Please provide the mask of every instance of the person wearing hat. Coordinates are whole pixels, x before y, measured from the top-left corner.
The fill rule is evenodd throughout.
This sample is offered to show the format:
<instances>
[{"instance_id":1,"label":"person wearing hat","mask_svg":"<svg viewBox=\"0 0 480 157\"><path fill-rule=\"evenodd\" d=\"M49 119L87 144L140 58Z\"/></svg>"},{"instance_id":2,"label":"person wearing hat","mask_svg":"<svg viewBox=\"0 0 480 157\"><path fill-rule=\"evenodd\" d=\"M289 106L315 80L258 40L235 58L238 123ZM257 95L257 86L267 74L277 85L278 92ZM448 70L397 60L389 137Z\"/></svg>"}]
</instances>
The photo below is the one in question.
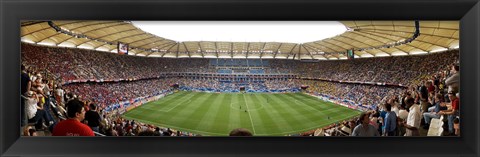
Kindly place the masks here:
<instances>
[{"instance_id":1,"label":"person wearing hat","mask_svg":"<svg viewBox=\"0 0 480 157\"><path fill-rule=\"evenodd\" d=\"M47 126L43 124L44 120L46 122L47 119L45 110L44 110L42 105L38 105L39 101L39 96L33 91L28 91L26 97L27 95L26 102L25 101L26 105L25 113L27 117L29 123L35 123L35 128L38 130L43 128L41 127L45 127Z\"/></svg>"},{"instance_id":2,"label":"person wearing hat","mask_svg":"<svg viewBox=\"0 0 480 157\"><path fill-rule=\"evenodd\" d=\"M439 111L438 114L441 115L446 115L448 116L448 120L449 132L450 134L454 134L454 131L453 122L457 115L458 117L459 113L459 104L460 106L459 100L456 95L453 91L450 91L448 94L448 96L451 102L451 109L450 109L443 111Z\"/></svg>"},{"instance_id":3,"label":"person wearing hat","mask_svg":"<svg viewBox=\"0 0 480 157\"><path fill-rule=\"evenodd\" d=\"M69 119L59 122L54 128L52 134L52 136L95 136L93 131L92 130L89 126L82 123L81 122L85 117L85 110L83 102L77 99L75 99L70 101L66 104L67 108L67 115Z\"/></svg>"}]
</instances>

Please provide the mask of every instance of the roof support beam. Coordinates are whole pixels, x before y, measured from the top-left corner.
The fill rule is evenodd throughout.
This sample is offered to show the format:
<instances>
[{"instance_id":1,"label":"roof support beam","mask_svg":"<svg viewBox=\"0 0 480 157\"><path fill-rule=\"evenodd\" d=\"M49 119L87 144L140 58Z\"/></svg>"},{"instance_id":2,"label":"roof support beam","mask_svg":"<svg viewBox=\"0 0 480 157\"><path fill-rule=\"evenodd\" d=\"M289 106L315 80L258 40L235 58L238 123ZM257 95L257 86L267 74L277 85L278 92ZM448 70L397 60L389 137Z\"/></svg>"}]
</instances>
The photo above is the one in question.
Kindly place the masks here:
<instances>
[{"instance_id":1,"label":"roof support beam","mask_svg":"<svg viewBox=\"0 0 480 157\"><path fill-rule=\"evenodd\" d=\"M311 48L309 49L314 49L314 50L317 48L307 44L302 44L304 45L305 48L305 46ZM328 53L323 52L325 53L321 54L324 58L328 58L324 56ZM329 53L332 54L334 53ZM318 55L318 54L317 53L317 55ZM313 57L312 56L312 58L313 58Z\"/></svg>"},{"instance_id":2,"label":"roof support beam","mask_svg":"<svg viewBox=\"0 0 480 157\"><path fill-rule=\"evenodd\" d=\"M276 50L274 54L274 57L272 58L276 59L277 53L278 55L279 50L283 43L280 43Z\"/></svg>"},{"instance_id":3,"label":"roof support beam","mask_svg":"<svg viewBox=\"0 0 480 157\"><path fill-rule=\"evenodd\" d=\"M349 39L353 41L356 41L362 43L371 47L376 47L374 45L368 44L355 39L345 36L339 35L342 37ZM393 48L397 49L398 50L400 49L395 48L395 45ZM387 53L390 55L391 55L391 53ZM382 51L386 53L388 52ZM384 44L383 42L382 44ZM404 52L403 50L402 52Z\"/></svg>"},{"instance_id":4,"label":"roof support beam","mask_svg":"<svg viewBox=\"0 0 480 157\"><path fill-rule=\"evenodd\" d=\"M325 45L320 44L316 42L310 42L313 44L321 46L326 48L327 49L331 50L331 53L335 53L339 52ZM329 51L325 51L323 52L327 52ZM322 42L325 43L327 42ZM329 42L328 44L330 44Z\"/></svg>"},{"instance_id":5,"label":"roof support beam","mask_svg":"<svg viewBox=\"0 0 480 157\"><path fill-rule=\"evenodd\" d=\"M179 51L180 43L177 43L177 49L176 53L176 57L177 59L179 55Z\"/></svg>"},{"instance_id":6,"label":"roof support beam","mask_svg":"<svg viewBox=\"0 0 480 157\"><path fill-rule=\"evenodd\" d=\"M390 40L394 42L398 41L387 37L388 36L393 36L402 38L406 38L405 37L389 34L385 34L377 32L361 32L364 33L377 36L380 36L375 34L381 34L386 36L381 36L384 38ZM428 52L428 51L419 47L409 44L405 44L405 45L416 48L423 51ZM411 42L415 41L417 40L414 40Z\"/></svg>"},{"instance_id":7,"label":"roof support beam","mask_svg":"<svg viewBox=\"0 0 480 157\"><path fill-rule=\"evenodd\" d=\"M298 44L295 44L290 51L289 55L287 57L293 54L293 50L295 49L296 46L297 48ZM294 54L293 61L295 59L295 55Z\"/></svg>"},{"instance_id":8,"label":"roof support beam","mask_svg":"<svg viewBox=\"0 0 480 157\"><path fill-rule=\"evenodd\" d=\"M214 42L215 50L217 59L218 58L219 58L218 50L217 43L218 42Z\"/></svg>"},{"instance_id":9,"label":"roof support beam","mask_svg":"<svg viewBox=\"0 0 480 157\"><path fill-rule=\"evenodd\" d=\"M302 44L299 44L298 49L299 49L298 52L298 59L301 59L301 50Z\"/></svg>"},{"instance_id":10,"label":"roof support beam","mask_svg":"<svg viewBox=\"0 0 480 157\"><path fill-rule=\"evenodd\" d=\"M117 23L119 24L112 25L101 27L94 29L84 32L80 33L84 35L87 33L101 29L109 27L128 24L129 23ZM68 40L73 38L73 36L70 36L70 37L63 40L57 43L57 45L58 45ZM115 23L113 22L106 22L104 23L99 23L87 25L83 25L85 26L88 26L102 24ZM82 27L78 27L71 30L71 31L75 30L79 28L80 28ZM99 47L94 47L94 49L98 48ZM116 20L115 22L117 22Z\"/></svg>"},{"instance_id":11,"label":"roof support beam","mask_svg":"<svg viewBox=\"0 0 480 157\"><path fill-rule=\"evenodd\" d=\"M204 52L201 46L200 42L197 42L198 46L199 46L202 57L202 58L206 57L204 55Z\"/></svg>"},{"instance_id":12,"label":"roof support beam","mask_svg":"<svg viewBox=\"0 0 480 157\"><path fill-rule=\"evenodd\" d=\"M234 53L233 50L234 52L233 48L234 42L231 42L230 47L231 58L233 58L234 54Z\"/></svg>"},{"instance_id":13,"label":"roof support beam","mask_svg":"<svg viewBox=\"0 0 480 157\"><path fill-rule=\"evenodd\" d=\"M336 53L344 51L346 48L344 47L339 46L333 43L331 43L326 40L324 40L320 41L320 42L331 45L332 46L336 47L340 49L340 51L336 50L333 52L337 52Z\"/></svg>"},{"instance_id":14,"label":"roof support beam","mask_svg":"<svg viewBox=\"0 0 480 157\"><path fill-rule=\"evenodd\" d=\"M162 39L158 40L158 39L150 42L148 42L145 44L137 46L134 46L140 48L147 45L155 44L157 42L165 40L166 39Z\"/></svg>"},{"instance_id":15,"label":"roof support beam","mask_svg":"<svg viewBox=\"0 0 480 157\"><path fill-rule=\"evenodd\" d=\"M167 49L162 55L161 57L163 58L166 53L170 51L169 50L178 44L179 43L175 43Z\"/></svg>"},{"instance_id":16,"label":"roof support beam","mask_svg":"<svg viewBox=\"0 0 480 157\"><path fill-rule=\"evenodd\" d=\"M260 58L263 57L264 51L265 51L265 47L267 43L268 42L264 42L264 46L263 44L261 51L260 49Z\"/></svg>"},{"instance_id":17,"label":"roof support beam","mask_svg":"<svg viewBox=\"0 0 480 157\"><path fill-rule=\"evenodd\" d=\"M344 44L347 45L351 46L353 50L354 49L358 49L359 48L355 46L345 42L332 38L331 39ZM364 51L370 54L371 55L375 56L375 55L367 51ZM346 49L345 52L346 54L346 50L350 49L351 48L344 48Z\"/></svg>"},{"instance_id":18,"label":"roof support beam","mask_svg":"<svg viewBox=\"0 0 480 157\"><path fill-rule=\"evenodd\" d=\"M136 40L130 43L131 44L132 44L146 40L148 40L154 38L158 38L156 36L152 35L149 37L145 38ZM163 40L165 40L164 38Z\"/></svg>"},{"instance_id":19,"label":"roof support beam","mask_svg":"<svg viewBox=\"0 0 480 157\"><path fill-rule=\"evenodd\" d=\"M102 39L101 38L113 35L118 33L129 32L127 31L137 30L135 29L128 29L126 30L114 33L109 34L96 38L93 39L97 39L104 40ZM87 42L91 41L92 40L88 40L84 42L80 42L82 43L75 45L77 46L81 45ZM115 43L113 41L110 42Z\"/></svg>"},{"instance_id":20,"label":"roof support beam","mask_svg":"<svg viewBox=\"0 0 480 157\"><path fill-rule=\"evenodd\" d=\"M248 42L247 45L247 49L245 57L248 58L248 55L250 47L250 42ZM261 58L261 57L260 56L260 58Z\"/></svg>"},{"instance_id":21,"label":"roof support beam","mask_svg":"<svg viewBox=\"0 0 480 157\"><path fill-rule=\"evenodd\" d=\"M358 26L354 28L363 29L363 27L370 27L374 26L372 27L379 26L384 26L389 27L387 26L402 27L411 27L415 28L415 25L380 25L374 24L376 25L372 25ZM453 30L459 30L457 29L451 28L435 27L427 27L423 26L420 28L425 28L438 29ZM392 31L394 31L393 29Z\"/></svg>"},{"instance_id":22,"label":"roof support beam","mask_svg":"<svg viewBox=\"0 0 480 157\"><path fill-rule=\"evenodd\" d=\"M166 46L164 46L159 48L157 46L158 50L159 50L169 46L172 44L175 44L173 43L166 43L168 44L162 44ZM155 52L152 52L147 55L147 56L153 53ZM168 51L166 50L164 53L165 53ZM162 56L163 58L163 55Z\"/></svg>"},{"instance_id":23,"label":"roof support beam","mask_svg":"<svg viewBox=\"0 0 480 157\"><path fill-rule=\"evenodd\" d=\"M362 32L366 31L371 32L376 32L380 31L387 32L399 32L408 33L412 33L412 34L416 32L400 31L396 31L381 29L358 29L360 30L356 30L354 31ZM444 36L435 35L433 34L421 33L421 35L426 35L438 37L445 38L454 39L459 40L459 38ZM405 36L404 38L406 38Z\"/></svg>"},{"instance_id":24,"label":"roof support beam","mask_svg":"<svg viewBox=\"0 0 480 157\"><path fill-rule=\"evenodd\" d=\"M439 45L434 43L432 43L428 41L423 40L417 38L411 42L416 41L417 41L433 45L438 46L443 48L447 48L448 46ZM395 35L391 34L391 36L402 37L402 36ZM422 35L429 36L425 34L424 34L420 34ZM447 37L442 37L445 38ZM447 38L450 39L452 38ZM380 34L382 34L381 32Z\"/></svg>"},{"instance_id":25,"label":"roof support beam","mask_svg":"<svg viewBox=\"0 0 480 157\"><path fill-rule=\"evenodd\" d=\"M301 46L310 54L311 59L315 59L314 58L311 52L302 44Z\"/></svg>"},{"instance_id":26,"label":"roof support beam","mask_svg":"<svg viewBox=\"0 0 480 157\"><path fill-rule=\"evenodd\" d=\"M377 41L378 42L384 44L383 42L377 39L364 35L358 32L352 31L352 33L353 33L366 38ZM401 49L396 46L394 47L392 47L402 52L407 53L406 50Z\"/></svg>"},{"instance_id":27,"label":"roof support beam","mask_svg":"<svg viewBox=\"0 0 480 157\"><path fill-rule=\"evenodd\" d=\"M94 25L98 25L112 23L117 22L119 21L108 21L106 22L102 22L98 23L88 24L74 28L70 29L69 32L71 32L75 30L90 26ZM84 34L87 32L83 32L80 34ZM104 28L106 27L102 27L100 28ZM87 22L89 21L84 21ZM86 31L89 32L91 31Z\"/></svg>"},{"instance_id":28,"label":"roof support beam","mask_svg":"<svg viewBox=\"0 0 480 157\"><path fill-rule=\"evenodd\" d=\"M24 36L39 32L45 30L49 29L53 29L56 30L49 25L49 27L44 27L46 28L41 29L31 32L30 33L23 36L21 37L25 37ZM73 22L67 23L60 25L56 25L59 27L70 24L78 23L85 22L83 21L75 21ZM48 22L50 21L44 21L47 22L47 26L48 24ZM53 21L52 22L53 24Z\"/></svg>"},{"instance_id":29,"label":"roof support beam","mask_svg":"<svg viewBox=\"0 0 480 157\"><path fill-rule=\"evenodd\" d=\"M191 58L191 54L186 45L185 42L183 42L181 43L185 46L184 47L187 52L189 57Z\"/></svg>"}]
</instances>

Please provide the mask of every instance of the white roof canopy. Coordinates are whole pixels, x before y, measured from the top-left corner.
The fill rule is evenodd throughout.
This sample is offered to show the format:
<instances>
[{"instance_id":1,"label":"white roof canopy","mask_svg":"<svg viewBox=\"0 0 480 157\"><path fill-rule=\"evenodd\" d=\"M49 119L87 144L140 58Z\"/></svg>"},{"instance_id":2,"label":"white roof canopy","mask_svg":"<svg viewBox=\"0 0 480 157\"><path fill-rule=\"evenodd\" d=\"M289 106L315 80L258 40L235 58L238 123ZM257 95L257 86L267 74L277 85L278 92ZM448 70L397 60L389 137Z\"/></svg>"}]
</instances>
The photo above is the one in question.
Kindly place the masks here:
<instances>
[{"instance_id":1,"label":"white roof canopy","mask_svg":"<svg viewBox=\"0 0 480 157\"><path fill-rule=\"evenodd\" d=\"M23 42L33 43L45 45L82 48L110 52L116 52L118 41L129 45L131 54L140 56L161 57L180 57L249 58L307 59L345 59L347 50L353 49L356 57L374 57L408 55L436 52L459 47L459 21L419 21L419 35L413 39L416 30L415 21L340 21L348 30L340 34L323 39L319 35L319 39L300 43L285 42L279 40L271 41L259 41L255 39L240 42L220 40L216 41L183 41L179 38L155 35L150 32L140 29L128 21L22 21L21 32L21 38ZM276 34L286 36L281 29ZM196 35L195 31L188 31L192 36ZM319 27L318 32L326 31ZM313 33L318 31L310 30L309 32ZM170 29L165 29L166 33ZM199 35L201 30L197 30Z\"/></svg>"}]
</instances>

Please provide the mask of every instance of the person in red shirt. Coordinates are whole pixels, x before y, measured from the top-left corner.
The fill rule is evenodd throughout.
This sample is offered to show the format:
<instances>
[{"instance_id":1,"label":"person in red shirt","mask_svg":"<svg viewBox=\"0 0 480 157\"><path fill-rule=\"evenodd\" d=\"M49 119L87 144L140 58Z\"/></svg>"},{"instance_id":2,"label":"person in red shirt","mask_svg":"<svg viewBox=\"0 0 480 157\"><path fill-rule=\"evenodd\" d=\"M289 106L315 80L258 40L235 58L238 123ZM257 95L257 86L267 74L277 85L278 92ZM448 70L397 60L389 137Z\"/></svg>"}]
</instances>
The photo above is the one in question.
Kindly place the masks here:
<instances>
[{"instance_id":1,"label":"person in red shirt","mask_svg":"<svg viewBox=\"0 0 480 157\"><path fill-rule=\"evenodd\" d=\"M448 119L449 131L450 135L454 135L454 127L453 122L456 117L459 116L459 99L457 98L456 93L455 93L451 91L451 92L448 93L449 98L451 101L452 106L451 109L445 111L441 111L437 113L440 115L448 115Z\"/></svg>"},{"instance_id":2,"label":"person in red shirt","mask_svg":"<svg viewBox=\"0 0 480 157\"><path fill-rule=\"evenodd\" d=\"M59 122L54 128L52 134L52 136L95 136L94 133L90 127L80 122L85 119L85 110L83 102L82 102L77 99L76 99L69 101L66 105L67 111L67 115L69 119Z\"/></svg>"}]
</instances>

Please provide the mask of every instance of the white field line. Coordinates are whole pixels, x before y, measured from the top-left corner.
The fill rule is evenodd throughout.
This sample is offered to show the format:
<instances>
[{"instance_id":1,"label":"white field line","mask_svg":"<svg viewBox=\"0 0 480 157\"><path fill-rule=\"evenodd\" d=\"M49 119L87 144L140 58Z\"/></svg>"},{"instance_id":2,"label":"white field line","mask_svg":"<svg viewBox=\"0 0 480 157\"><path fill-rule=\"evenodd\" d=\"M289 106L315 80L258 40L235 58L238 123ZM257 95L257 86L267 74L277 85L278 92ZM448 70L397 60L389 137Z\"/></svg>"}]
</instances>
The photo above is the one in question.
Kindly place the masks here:
<instances>
[{"instance_id":1,"label":"white field line","mask_svg":"<svg viewBox=\"0 0 480 157\"><path fill-rule=\"evenodd\" d=\"M154 124L159 126L162 127L166 127L176 129L182 131L189 131L193 132L204 133L208 134L213 135L227 136L227 134L216 133L212 132L202 131L193 129L189 129L175 126L164 124L159 123L137 118L132 118L128 116L123 116L126 117L128 119L133 119L141 122L142 121L146 122L150 124ZM299 133L303 131L308 131L312 129L319 128L319 126L326 125L324 124L329 124L332 122L326 122L328 123L323 123L314 127L312 127L304 129L292 131L283 132L277 133L280 134L285 135L295 133ZM354 114L350 115L347 118L339 119L338 120L348 119L356 115ZM265 136L270 134L253 134L256 136ZM331 117L336 121L337 121L337 118L335 118Z\"/></svg>"},{"instance_id":2,"label":"white field line","mask_svg":"<svg viewBox=\"0 0 480 157\"><path fill-rule=\"evenodd\" d=\"M191 100L190 99L196 95L193 95L191 96L188 98L187 98L183 101L179 103L178 103L173 107L167 110L163 110L163 109L157 111L164 112L168 112L184 103L188 101L191 102Z\"/></svg>"},{"instance_id":3,"label":"white field line","mask_svg":"<svg viewBox=\"0 0 480 157\"><path fill-rule=\"evenodd\" d=\"M303 131L307 131L317 128L321 128L319 127L326 124L330 124L335 122L327 122L316 126L304 129L292 131L282 132L278 134L284 134L284 135L288 134L297 133L301 133ZM336 119L338 118L333 118L333 117L331 118L335 121L339 121L341 120L350 119L352 117L356 116L355 112L354 114L349 114L348 117L341 119L343 118ZM270 135L268 134L255 134L260 136L265 135Z\"/></svg>"},{"instance_id":4,"label":"white field line","mask_svg":"<svg viewBox=\"0 0 480 157\"><path fill-rule=\"evenodd\" d=\"M322 111L318 109L312 107L298 100L293 101L298 105L302 105L298 103L302 103L303 105L301 106L305 106L317 111L319 111L319 113L326 116L326 114L322 112L327 111L334 109L336 108L330 108Z\"/></svg>"},{"instance_id":5,"label":"white field line","mask_svg":"<svg viewBox=\"0 0 480 157\"><path fill-rule=\"evenodd\" d=\"M254 135L255 133L255 129L252 118L250 112L248 112L248 113L251 123L253 130ZM249 109L248 108L248 104L244 94L242 94L245 101L245 104L247 108L248 111Z\"/></svg>"},{"instance_id":6,"label":"white field line","mask_svg":"<svg viewBox=\"0 0 480 157\"><path fill-rule=\"evenodd\" d=\"M227 134L215 133L213 132L203 131L192 129L184 128L170 125L164 124L159 123L146 120L137 118L131 118L133 117L123 115L123 116L128 118L129 119L133 119L135 120L147 122L151 124L155 124L159 126L167 127L172 128L176 128L181 131L189 131L201 133L204 133L216 136L227 136ZM308 131L312 129L319 128L323 125L333 123L331 122L327 122L316 126L307 128L305 129L291 131L281 132L277 134L283 134L283 135L295 133L299 133L303 131ZM339 118L341 119L334 118L337 116L332 116L331 119L335 121L341 120L348 119L352 117L356 116L356 113L352 113L354 114L349 114L349 116L345 118ZM270 134L255 134L255 129L254 131L254 135L257 136L265 136ZM251 121L252 127L254 129L253 125L253 121ZM250 115L250 120L252 120L251 116ZM246 102L245 96L244 98L245 102ZM248 104L247 106L247 111L248 109Z\"/></svg>"}]
</instances>

